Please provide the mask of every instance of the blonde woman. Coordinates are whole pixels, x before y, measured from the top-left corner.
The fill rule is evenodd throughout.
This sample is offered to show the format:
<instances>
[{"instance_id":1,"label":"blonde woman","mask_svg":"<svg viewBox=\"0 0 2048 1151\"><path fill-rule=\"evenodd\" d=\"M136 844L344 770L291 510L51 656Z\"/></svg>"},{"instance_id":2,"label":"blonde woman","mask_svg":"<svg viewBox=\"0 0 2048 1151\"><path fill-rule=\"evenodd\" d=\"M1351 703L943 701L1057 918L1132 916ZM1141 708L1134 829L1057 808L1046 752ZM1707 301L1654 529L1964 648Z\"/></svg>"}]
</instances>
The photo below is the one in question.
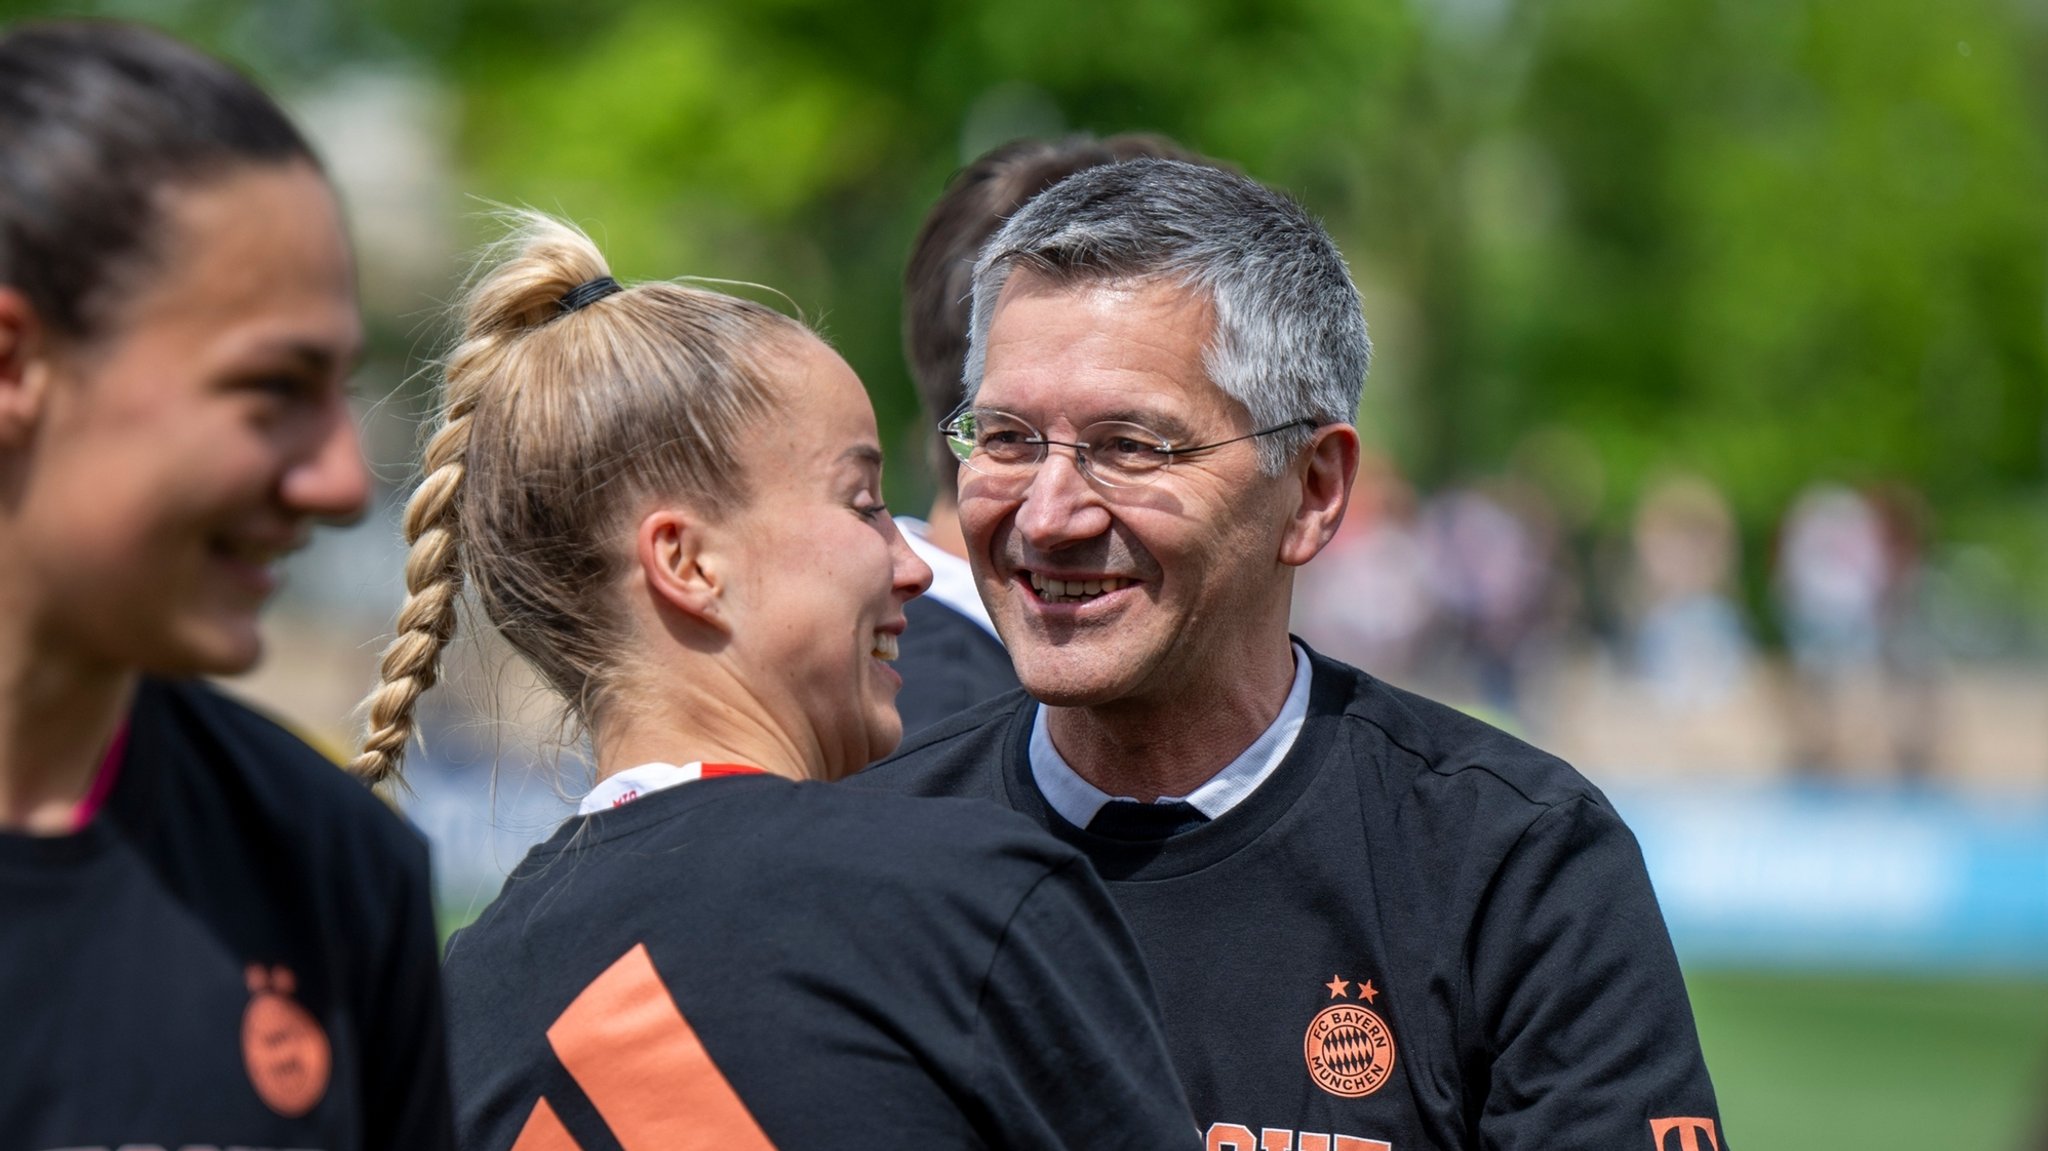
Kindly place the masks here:
<instances>
[{"instance_id":1,"label":"blonde woman","mask_svg":"<svg viewBox=\"0 0 2048 1151\"><path fill-rule=\"evenodd\" d=\"M550 1149L1172 1148L1197 1142L1138 954L1103 887L1077 853L992 806L857 793L827 785L892 749L900 736L893 659L907 603L930 582L881 503L881 445L865 390L845 362L804 326L760 305L674 282L619 286L586 236L531 214L461 303L462 337L444 367L444 413L407 516L409 590L357 769L373 781L393 775L466 582L490 621L551 685L589 734L599 780L576 815L523 861L476 923L451 940L447 963L459 1140L468 1148Z\"/></svg>"}]
</instances>

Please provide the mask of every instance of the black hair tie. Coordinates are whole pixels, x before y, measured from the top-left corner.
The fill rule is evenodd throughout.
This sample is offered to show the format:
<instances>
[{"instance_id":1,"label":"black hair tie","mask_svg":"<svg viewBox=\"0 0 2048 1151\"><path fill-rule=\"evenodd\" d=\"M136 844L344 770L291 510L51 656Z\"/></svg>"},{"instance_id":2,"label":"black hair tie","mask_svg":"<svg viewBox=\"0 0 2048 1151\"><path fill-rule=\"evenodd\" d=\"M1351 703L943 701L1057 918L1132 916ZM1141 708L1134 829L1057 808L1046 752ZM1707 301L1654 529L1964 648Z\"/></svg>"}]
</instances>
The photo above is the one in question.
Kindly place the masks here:
<instances>
[{"instance_id":1,"label":"black hair tie","mask_svg":"<svg viewBox=\"0 0 2048 1151\"><path fill-rule=\"evenodd\" d=\"M560 299L559 306L563 313L575 312L599 300L622 290L620 284L609 275L590 280L573 288Z\"/></svg>"}]
</instances>

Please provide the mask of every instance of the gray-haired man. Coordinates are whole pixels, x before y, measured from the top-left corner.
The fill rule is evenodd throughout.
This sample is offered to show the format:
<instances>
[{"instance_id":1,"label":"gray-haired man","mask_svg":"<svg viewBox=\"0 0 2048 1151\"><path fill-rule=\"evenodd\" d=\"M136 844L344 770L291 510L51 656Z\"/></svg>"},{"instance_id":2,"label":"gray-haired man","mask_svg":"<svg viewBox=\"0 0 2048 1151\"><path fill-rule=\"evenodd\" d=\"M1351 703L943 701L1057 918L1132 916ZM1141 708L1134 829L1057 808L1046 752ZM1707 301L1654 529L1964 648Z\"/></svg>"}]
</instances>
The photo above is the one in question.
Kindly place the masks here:
<instances>
[{"instance_id":1,"label":"gray-haired man","mask_svg":"<svg viewBox=\"0 0 2048 1151\"><path fill-rule=\"evenodd\" d=\"M1160 993L1177 1063L1213 1151L1364 1151L1434 1147L1574 1147L1721 1150L1718 1114L1678 969L1636 845L1602 794L1567 765L1473 720L1311 653L1287 634L1293 568L1310 561L1338 528L1359 455L1352 419L1370 353L1356 292L1329 236L1294 203L1240 176L1170 161L1137 161L1081 172L1032 201L988 244L977 266L965 410L949 429L962 463L959 514L978 585L1026 689L934 726L857 782L919 793L981 796L1023 812L1090 855L1140 936Z\"/></svg>"}]
</instances>

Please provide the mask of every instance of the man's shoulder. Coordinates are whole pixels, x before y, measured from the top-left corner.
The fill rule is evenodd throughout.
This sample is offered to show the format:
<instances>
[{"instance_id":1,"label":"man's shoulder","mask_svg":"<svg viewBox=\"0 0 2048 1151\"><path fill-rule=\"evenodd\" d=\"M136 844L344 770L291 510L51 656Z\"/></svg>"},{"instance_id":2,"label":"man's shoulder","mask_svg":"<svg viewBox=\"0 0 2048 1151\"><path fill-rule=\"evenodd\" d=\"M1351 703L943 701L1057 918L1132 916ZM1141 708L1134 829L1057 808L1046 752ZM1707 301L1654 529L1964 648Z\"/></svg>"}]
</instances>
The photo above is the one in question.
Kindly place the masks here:
<instances>
[{"instance_id":1,"label":"man's shoulder","mask_svg":"<svg viewBox=\"0 0 2048 1151\"><path fill-rule=\"evenodd\" d=\"M1459 803L1477 794L1498 802L1539 810L1580 799L1607 805L1598 788L1568 762L1493 724L1457 708L1388 683L1340 661L1313 654L1315 674L1335 681L1336 691L1316 695L1340 715L1341 736L1351 748L1375 748L1378 754L1359 757L1362 768L1368 759L1380 768L1382 788L1419 796L1456 796Z\"/></svg>"},{"instance_id":2,"label":"man's shoulder","mask_svg":"<svg viewBox=\"0 0 2048 1151\"><path fill-rule=\"evenodd\" d=\"M903 682L897 702L907 733L920 732L968 708L1018 687L1018 680L1006 650L982 625L948 605L920 597L904 607L910 625L901 637L896 669Z\"/></svg>"},{"instance_id":3,"label":"man's shoulder","mask_svg":"<svg viewBox=\"0 0 2048 1151\"><path fill-rule=\"evenodd\" d=\"M920 597L907 603L904 609L911 625L903 634L904 643L938 641L970 645L978 650L992 650L1000 655L1004 650L1000 641L973 619L952 605L926 597Z\"/></svg>"},{"instance_id":4,"label":"man's shoulder","mask_svg":"<svg viewBox=\"0 0 2048 1151\"><path fill-rule=\"evenodd\" d=\"M915 733L892 755L844 781L848 785L920 795L964 795L995 799L1002 794L1001 768L1015 724L1035 704L1021 688L975 705Z\"/></svg>"},{"instance_id":5,"label":"man's shoulder","mask_svg":"<svg viewBox=\"0 0 2048 1151\"><path fill-rule=\"evenodd\" d=\"M986 698L1017 686L1017 679L1005 647L979 624L949 605L920 598L904 606L909 625L901 638L898 670L905 678L906 692L943 686L941 679L967 678L986 689L976 698ZM915 703L914 699L898 703Z\"/></svg>"}]
</instances>

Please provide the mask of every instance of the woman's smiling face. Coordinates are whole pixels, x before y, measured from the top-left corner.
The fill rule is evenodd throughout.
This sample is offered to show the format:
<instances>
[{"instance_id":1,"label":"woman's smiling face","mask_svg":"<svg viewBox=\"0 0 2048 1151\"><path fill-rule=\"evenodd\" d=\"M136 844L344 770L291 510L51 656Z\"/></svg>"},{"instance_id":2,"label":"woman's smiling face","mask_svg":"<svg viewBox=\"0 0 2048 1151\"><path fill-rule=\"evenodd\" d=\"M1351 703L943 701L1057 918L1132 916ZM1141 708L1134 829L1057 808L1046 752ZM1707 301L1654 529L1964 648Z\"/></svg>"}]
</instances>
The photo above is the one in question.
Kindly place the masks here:
<instances>
[{"instance_id":1,"label":"woman's smiling face","mask_svg":"<svg viewBox=\"0 0 2048 1151\"><path fill-rule=\"evenodd\" d=\"M905 624L902 606L929 586L931 570L909 549L882 503L880 441L868 396L852 369L822 341L807 336L789 353L779 417L739 450L751 499L730 521L742 560L732 597L734 643L744 651L751 683L792 737L815 751L827 778L841 778L894 749L902 734L894 699L902 681L888 665Z\"/></svg>"},{"instance_id":2,"label":"woman's smiling face","mask_svg":"<svg viewBox=\"0 0 2048 1151\"><path fill-rule=\"evenodd\" d=\"M102 335L73 347L42 346L49 387L31 441L12 470L20 483L6 526L9 578L31 595L43 635L83 659L166 674L231 673L251 667L261 653L257 613L277 584L276 561L305 542L312 521L350 519L362 511L370 487L345 386L362 340L352 261L332 191L311 165L252 165L164 196L162 246Z\"/></svg>"}]
</instances>

